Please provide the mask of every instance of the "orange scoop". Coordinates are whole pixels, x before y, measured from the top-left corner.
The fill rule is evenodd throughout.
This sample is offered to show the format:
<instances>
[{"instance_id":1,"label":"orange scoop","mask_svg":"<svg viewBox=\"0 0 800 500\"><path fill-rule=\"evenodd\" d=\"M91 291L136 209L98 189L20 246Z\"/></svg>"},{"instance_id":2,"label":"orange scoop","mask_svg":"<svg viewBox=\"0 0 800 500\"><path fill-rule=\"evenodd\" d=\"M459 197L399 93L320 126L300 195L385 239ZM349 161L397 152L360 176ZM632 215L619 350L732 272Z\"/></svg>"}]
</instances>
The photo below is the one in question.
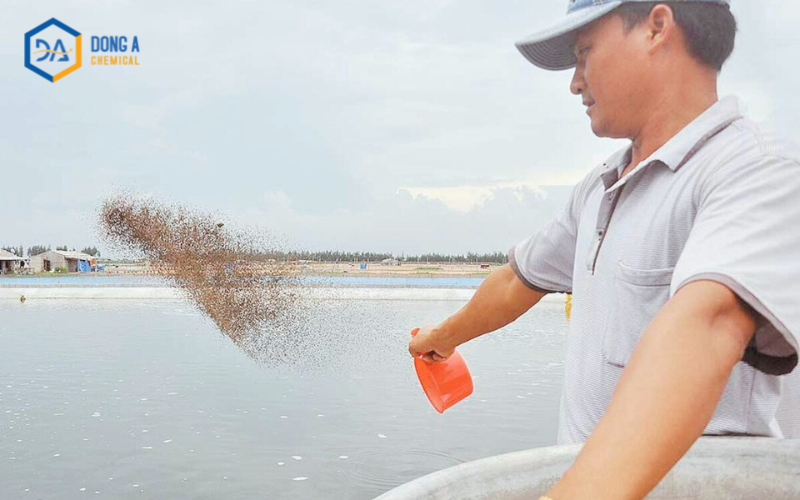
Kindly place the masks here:
<instances>
[{"instance_id":1,"label":"orange scoop","mask_svg":"<svg viewBox=\"0 0 800 500\"><path fill-rule=\"evenodd\" d=\"M446 410L470 395L473 391L473 384L469 370L463 358L458 352L454 352L445 362L430 363L418 357L413 358L415 369L423 390L436 411L442 413ZM419 327L410 332L413 338L418 332Z\"/></svg>"}]
</instances>

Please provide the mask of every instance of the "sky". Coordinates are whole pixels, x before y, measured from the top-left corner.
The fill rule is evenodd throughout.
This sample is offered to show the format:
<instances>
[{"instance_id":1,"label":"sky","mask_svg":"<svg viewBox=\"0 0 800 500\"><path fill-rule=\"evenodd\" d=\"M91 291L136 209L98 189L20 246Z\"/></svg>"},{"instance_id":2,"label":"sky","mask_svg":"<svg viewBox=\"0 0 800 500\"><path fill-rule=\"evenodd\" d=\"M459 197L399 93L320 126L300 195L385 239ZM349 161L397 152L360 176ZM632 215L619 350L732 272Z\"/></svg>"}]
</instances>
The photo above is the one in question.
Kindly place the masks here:
<instances>
[{"instance_id":1,"label":"sky","mask_svg":"<svg viewBox=\"0 0 800 500\"><path fill-rule=\"evenodd\" d=\"M105 246L97 231L97 212L104 199L122 191L214 214L232 225L270 234L290 249L390 252L395 254L491 252L504 250L537 231L562 208L573 185L626 142L593 137L581 100L568 91L571 72L546 72L531 65L517 51L513 43L564 15L567 0L409 0L398 2L358 0L228 1L4 1L0 25L0 87L3 97L0 127L0 171L5 184L0 192L0 245ZM800 136L800 100L795 98L800 79L798 65L800 4L794 0L732 0L740 28L736 49L720 76L720 95L739 95L752 117L795 137ZM53 84L24 67L24 34L53 16L83 34L83 67ZM136 36L139 42L138 67L90 66L91 36Z\"/></svg>"}]
</instances>

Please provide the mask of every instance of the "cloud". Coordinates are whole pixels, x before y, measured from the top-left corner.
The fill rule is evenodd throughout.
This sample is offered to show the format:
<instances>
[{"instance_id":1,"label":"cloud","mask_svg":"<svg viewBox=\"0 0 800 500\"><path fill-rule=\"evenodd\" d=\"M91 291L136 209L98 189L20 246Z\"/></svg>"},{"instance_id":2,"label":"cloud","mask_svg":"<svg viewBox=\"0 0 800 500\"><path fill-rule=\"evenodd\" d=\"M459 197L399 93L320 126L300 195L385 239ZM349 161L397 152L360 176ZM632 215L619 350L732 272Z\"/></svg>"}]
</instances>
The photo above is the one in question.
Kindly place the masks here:
<instances>
[{"instance_id":1,"label":"cloud","mask_svg":"<svg viewBox=\"0 0 800 500\"><path fill-rule=\"evenodd\" d=\"M394 196L361 210L340 209L323 214L299 213L293 206L292 200L284 192L268 192L263 195L263 205L232 213L227 216L251 228L275 234L289 247L312 250L335 249L354 251L366 250L413 254L430 252L453 253L505 251L516 242L532 234L558 213L565 204L571 191L570 187L520 187L494 188L479 204L466 211L453 208L443 201L420 194L413 195L407 190L399 190Z\"/></svg>"},{"instance_id":2,"label":"cloud","mask_svg":"<svg viewBox=\"0 0 800 500\"><path fill-rule=\"evenodd\" d=\"M280 227L290 238L316 248L447 250L451 252L501 249L541 226L555 209L556 196L537 201L538 186L571 185L623 144L593 137L579 99L568 92L570 72L549 73L534 68L518 54L512 43L563 14L563 2L418 0L383 2L364 0L269 2L230 1L226 6L186 1L95 2L10 2L0 20L0 88L7 97L0 139L5 169L22 179L0 199L0 208L15 220L4 227L0 238L23 243L46 237L72 245L94 244L89 230L70 222L65 213L91 220L92 209L104 195L118 188L151 193L160 199L256 219ZM774 0L766 10L760 2L733 2L741 29L735 53L720 77L721 94L739 93L756 117L770 120L789 137L800 135L796 119L800 106L793 98L799 70L791 63L800 44L793 20L800 16L800 5L790 0ZM53 85L22 68L22 34L43 21L43 11L73 25L87 35L138 35L141 47L139 68L85 67Z\"/></svg>"},{"instance_id":3,"label":"cloud","mask_svg":"<svg viewBox=\"0 0 800 500\"><path fill-rule=\"evenodd\" d=\"M469 186L436 187L432 188L418 187L401 188L401 191L406 191L416 198L421 197L439 200L449 209L456 212L467 213L484 206L486 202L495 199L499 194L512 193L518 201L522 201L525 196L531 193L544 193L540 188L522 183L502 183L489 185Z\"/></svg>"}]
</instances>

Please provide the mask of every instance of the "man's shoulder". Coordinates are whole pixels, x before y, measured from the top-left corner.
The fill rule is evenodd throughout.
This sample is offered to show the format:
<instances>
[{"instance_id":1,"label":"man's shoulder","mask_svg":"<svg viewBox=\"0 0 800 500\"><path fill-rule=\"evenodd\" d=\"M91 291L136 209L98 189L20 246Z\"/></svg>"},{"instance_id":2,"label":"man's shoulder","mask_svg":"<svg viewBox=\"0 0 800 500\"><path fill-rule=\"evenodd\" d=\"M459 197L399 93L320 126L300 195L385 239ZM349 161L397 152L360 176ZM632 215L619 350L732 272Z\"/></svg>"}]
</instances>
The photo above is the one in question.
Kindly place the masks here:
<instances>
[{"instance_id":1,"label":"man's shoulder","mask_svg":"<svg viewBox=\"0 0 800 500\"><path fill-rule=\"evenodd\" d=\"M718 145L725 154L741 162L756 161L767 158L780 159L800 164L800 145L793 141L784 133L770 125L765 125L748 118L743 118L732 123L730 127L719 136L723 144Z\"/></svg>"},{"instance_id":2,"label":"man's shoulder","mask_svg":"<svg viewBox=\"0 0 800 500\"><path fill-rule=\"evenodd\" d=\"M721 189L725 192L732 190L752 193L757 191L765 194L776 189L793 192L800 196L800 147L775 128L767 126L747 118L740 118L708 142L707 146L698 151L692 167L684 169L687 181L694 179L698 194L704 198L711 193Z\"/></svg>"}]
</instances>

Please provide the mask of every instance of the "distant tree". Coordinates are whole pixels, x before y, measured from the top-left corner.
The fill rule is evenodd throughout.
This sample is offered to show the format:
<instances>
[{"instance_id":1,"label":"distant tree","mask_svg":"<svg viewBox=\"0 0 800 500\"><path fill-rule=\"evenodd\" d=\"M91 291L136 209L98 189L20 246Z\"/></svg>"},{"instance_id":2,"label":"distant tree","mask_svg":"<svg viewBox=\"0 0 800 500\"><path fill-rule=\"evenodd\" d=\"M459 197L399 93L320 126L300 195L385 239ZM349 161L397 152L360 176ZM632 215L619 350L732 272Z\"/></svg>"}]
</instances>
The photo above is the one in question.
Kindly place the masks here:
<instances>
[{"instance_id":1,"label":"distant tree","mask_svg":"<svg viewBox=\"0 0 800 500\"><path fill-rule=\"evenodd\" d=\"M402 253L396 257L390 253L366 252L349 252L328 250L315 252L306 251L296 252L284 252L280 251L258 252L253 253L253 258L268 258L283 261L291 261L304 260L322 262L376 262L392 258L406 262L449 263L489 263L504 264L508 262L507 254L503 252L497 252L480 254L471 252L464 254L449 254L429 253L417 255L406 255Z\"/></svg>"},{"instance_id":2,"label":"distant tree","mask_svg":"<svg viewBox=\"0 0 800 500\"><path fill-rule=\"evenodd\" d=\"M96 256L99 257L100 253L96 247L86 247L81 250L81 252L92 256Z\"/></svg>"},{"instance_id":3,"label":"distant tree","mask_svg":"<svg viewBox=\"0 0 800 500\"><path fill-rule=\"evenodd\" d=\"M0 247L1 248L7 252L11 252L12 253L18 257L25 257L25 250L21 245L17 247Z\"/></svg>"},{"instance_id":4,"label":"distant tree","mask_svg":"<svg viewBox=\"0 0 800 500\"><path fill-rule=\"evenodd\" d=\"M68 251L68 247L65 245L63 246L58 246L56 247L56 251Z\"/></svg>"},{"instance_id":5,"label":"distant tree","mask_svg":"<svg viewBox=\"0 0 800 500\"><path fill-rule=\"evenodd\" d=\"M7 247L2 247L2 249L15 254L16 256L20 257L24 257L24 250L22 246L17 247L9 246L5 246Z\"/></svg>"},{"instance_id":6,"label":"distant tree","mask_svg":"<svg viewBox=\"0 0 800 500\"><path fill-rule=\"evenodd\" d=\"M39 245L35 245L28 248L28 256L31 257L45 252L50 250L52 248L48 245L49 246Z\"/></svg>"},{"instance_id":7,"label":"distant tree","mask_svg":"<svg viewBox=\"0 0 800 500\"><path fill-rule=\"evenodd\" d=\"M409 255L401 254L397 257L390 253L360 252L327 251L313 252L303 251L305 252L293 252L286 254L280 253L275 256L284 260L310 260L324 262L346 262L369 261L374 262L392 258L407 262L412 261L432 263L493 263L504 264L508 262L507 255L503 252L480 254L470 252L465 255L456 254L456 255L432 253L417 255Z\"/></svg>"}]
</instances>

